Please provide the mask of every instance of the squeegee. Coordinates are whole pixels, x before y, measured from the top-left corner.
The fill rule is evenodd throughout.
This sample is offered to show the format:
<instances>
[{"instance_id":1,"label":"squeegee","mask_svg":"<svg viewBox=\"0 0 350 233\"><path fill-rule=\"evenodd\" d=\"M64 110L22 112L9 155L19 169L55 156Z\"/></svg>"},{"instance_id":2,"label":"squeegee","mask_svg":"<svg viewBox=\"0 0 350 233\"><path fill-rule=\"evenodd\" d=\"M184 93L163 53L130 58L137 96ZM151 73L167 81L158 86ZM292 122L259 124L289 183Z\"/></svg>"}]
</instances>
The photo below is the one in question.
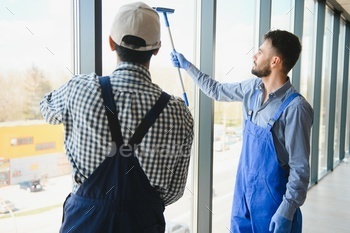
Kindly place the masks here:
<instances>
[{"instance_id":1,"label":"squeegee","mask_svg":"<svg viewBox=\"0 0 350 233\"><path fill-rule=\"evenodd\" d=\"M172 36L168 19L167 14L168 13L174 13L174 9L159 7L154 7L155 10L160 13L163 13L165 21L166 26L168 29L169 34L172 47L173 51L175 51L175 48ZM183 98L185 102L186 106L190 106L189 105L186 92L185 91L185 90L181 73L179 66L178 68L178 72L182 88L183 94Z\"/></svg>"}]
</instances>

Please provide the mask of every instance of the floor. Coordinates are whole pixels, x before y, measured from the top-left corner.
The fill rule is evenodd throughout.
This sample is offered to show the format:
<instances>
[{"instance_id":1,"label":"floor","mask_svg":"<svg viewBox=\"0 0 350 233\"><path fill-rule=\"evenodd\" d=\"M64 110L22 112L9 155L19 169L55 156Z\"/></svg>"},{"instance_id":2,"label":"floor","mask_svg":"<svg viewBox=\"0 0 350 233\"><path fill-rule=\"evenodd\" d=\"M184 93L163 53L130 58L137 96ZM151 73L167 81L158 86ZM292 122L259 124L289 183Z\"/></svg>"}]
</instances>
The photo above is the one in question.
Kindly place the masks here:
<instances>
[{"instance_id":1,"label":"floor","mask_svg":"<svg viewBox=\"0 0 350 233\"><path fill-rule=\"evenodd\" d=\"M350 233L350 158L347 158L340 163L333 171L320 180L318 184L310 188L307 195L307 198L304 204L301 208L303 216L303 233Z\"/></svg>"}]
</instances>

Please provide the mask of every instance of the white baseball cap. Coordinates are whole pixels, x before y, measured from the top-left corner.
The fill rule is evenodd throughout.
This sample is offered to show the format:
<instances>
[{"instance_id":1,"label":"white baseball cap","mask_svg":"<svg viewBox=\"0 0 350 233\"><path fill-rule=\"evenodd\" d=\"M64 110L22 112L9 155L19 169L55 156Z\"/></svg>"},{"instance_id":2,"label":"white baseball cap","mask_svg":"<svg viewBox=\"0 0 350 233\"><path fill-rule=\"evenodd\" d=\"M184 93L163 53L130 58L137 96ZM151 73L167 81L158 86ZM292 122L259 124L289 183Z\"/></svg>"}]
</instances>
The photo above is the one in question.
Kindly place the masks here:
<instances>
[{"instance_id":1,"label":"white baseball cap","mask_svg":"<svg viewBox=\"0 0 350 233\"><path fill-rule=\"evenodd\" d=\"M160 34L160 26L159 15L154 9L142 2L135 2L129 4L123 5L119 10L115 17L111 28L110 35L113 40L117 45L125 47L133 50L142 51L147 51L159 48L161 47ZM141 47L126 43L123 41L123 37L128 35L135 36L141 38L146 41L146 46L141 46Z\"/></svg>"}]
</instances>

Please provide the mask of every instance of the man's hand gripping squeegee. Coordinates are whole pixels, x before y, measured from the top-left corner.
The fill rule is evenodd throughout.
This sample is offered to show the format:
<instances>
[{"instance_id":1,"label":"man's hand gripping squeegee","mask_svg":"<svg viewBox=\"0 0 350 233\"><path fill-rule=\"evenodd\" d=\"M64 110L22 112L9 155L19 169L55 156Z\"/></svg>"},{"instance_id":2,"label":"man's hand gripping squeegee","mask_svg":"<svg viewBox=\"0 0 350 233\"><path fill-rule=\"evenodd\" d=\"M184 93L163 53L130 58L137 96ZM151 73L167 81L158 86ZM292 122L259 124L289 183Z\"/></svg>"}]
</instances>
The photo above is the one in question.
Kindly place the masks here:
<instances>
[{"instance_id":1,"label":"man's hand gripping squeegee","mask_svg":"<svg viewBox=\"0 0 350 233\"><path fill-rule=\"evenodd\" d=\"M174 9L158 7L154 7L155 10L160 13L163 13L165 21L166 26L168 29L168 30L170 37L172 48L174 52L175 50L175 48L173 40L167 15L167 13L174 13ZM183 96L186 106L190 106L189 105L187 97L185 90L181 73L179 66L178 68L178 72L181 83L182 88L183 92Z\"/></svg>"}]
</instances>

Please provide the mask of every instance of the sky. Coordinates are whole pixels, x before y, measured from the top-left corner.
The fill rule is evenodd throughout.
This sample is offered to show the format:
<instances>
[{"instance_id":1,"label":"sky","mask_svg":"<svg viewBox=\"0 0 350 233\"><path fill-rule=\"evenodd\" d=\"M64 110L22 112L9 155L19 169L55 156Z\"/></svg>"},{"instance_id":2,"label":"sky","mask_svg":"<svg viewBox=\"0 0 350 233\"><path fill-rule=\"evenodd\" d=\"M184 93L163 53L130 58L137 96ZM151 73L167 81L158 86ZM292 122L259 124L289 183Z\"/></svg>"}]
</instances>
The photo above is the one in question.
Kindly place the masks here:
<instances>
[{"instance_id":1,"label":"sky","mask_svg":"<svg viewBox=\"0 0 350 233\"><path fill-rule=\"evenodd\" d=\"M71 32L72 28L71 19L70 0L61 1L55 0L8 0L0 2L0 30L1 34L0 41L0 73L12 70L20 71L26 70L32 66L38 66L39 68L54 72L60 71L70 73L67 69L72 69L72 63L71 54L72 43Z\"/></svg>"}]
</instances>

